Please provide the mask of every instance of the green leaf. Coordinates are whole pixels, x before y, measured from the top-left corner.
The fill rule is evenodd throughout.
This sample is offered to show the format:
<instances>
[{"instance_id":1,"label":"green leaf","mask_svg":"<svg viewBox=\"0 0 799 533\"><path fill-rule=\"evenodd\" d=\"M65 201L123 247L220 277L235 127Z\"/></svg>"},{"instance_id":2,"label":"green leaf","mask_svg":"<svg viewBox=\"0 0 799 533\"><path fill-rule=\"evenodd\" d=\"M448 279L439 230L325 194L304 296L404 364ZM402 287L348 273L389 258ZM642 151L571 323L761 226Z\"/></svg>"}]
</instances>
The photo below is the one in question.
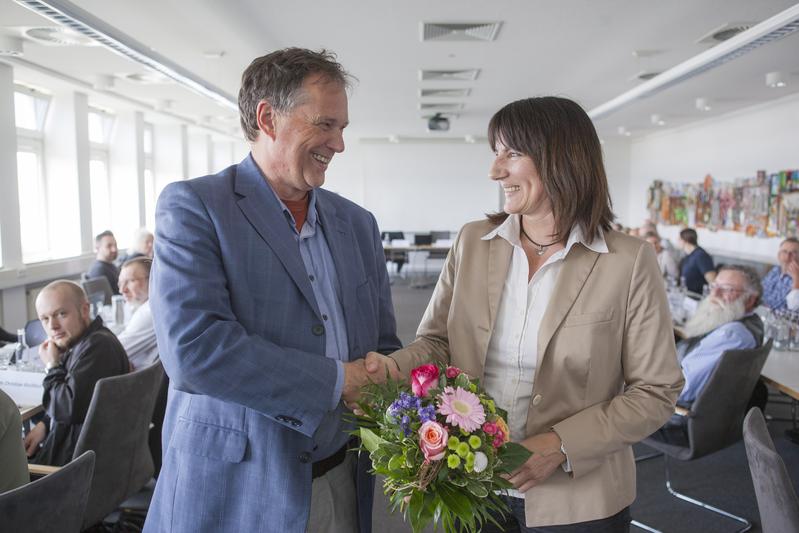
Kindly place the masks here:
<instances>
[{"instance_id":1,"label":"green leaf","mask_svg":"<svg viewBox=\"0 0 799 533\"><path fill-rule=\"evenodd\" d=\"M532 456L532 452L520 444L512 442L505 443L500 450L498 456L502 463L500 467L496 469L499 472L511 473L521 466Z\"/></svg>"},{"instance_id":2,"label":"green leaf","mask_svg":"<svg viewBox=\"0 0 799 533\"><path fill-rule=\"evenodd\" d=\"M367 428L361 428L359 432L361 440L364 446L369 452L373 452L378 449L379 446L385 442L385 441L371 430Z\"/></svg>"},{"instance_id":3,"label":"green leaf","mask_svg":"<svg viewBox=\"0 0 799 533\"><path fill-rule=\"evenodd\" d=\"M486 487L481 483L473 481L469 481L466 488L475 496L479 498L484 498L488 495L488 491Z\"/></svg>"},{"instance_id":4,"label":"green leaf","mask_svg":"<svg viewBox=\"0 0 799 533\"><path fill-rule=\"evenodd\" d=\"M455 382L455 386L462 388L468 391L471 383L468 377L465 373L461 373L456 377Z\"/></svg>"}]
</instances>

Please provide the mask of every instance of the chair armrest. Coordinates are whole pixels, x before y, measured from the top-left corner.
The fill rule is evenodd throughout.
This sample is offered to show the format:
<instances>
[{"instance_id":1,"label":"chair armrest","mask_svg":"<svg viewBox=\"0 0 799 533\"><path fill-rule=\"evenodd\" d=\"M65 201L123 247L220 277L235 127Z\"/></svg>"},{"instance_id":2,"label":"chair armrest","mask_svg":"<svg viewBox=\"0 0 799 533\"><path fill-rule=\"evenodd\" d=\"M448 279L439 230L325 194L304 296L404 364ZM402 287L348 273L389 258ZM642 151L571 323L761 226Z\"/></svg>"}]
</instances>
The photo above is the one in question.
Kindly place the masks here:
<instances>
[{"instance_id":1,"label":"chair armrest","mask_svg":"<svg viewBox=\"0 0 799 533\"><path fill-rule=\"evenodd\" d=\"M33 464L28 464L28 470L30 475L35 476L42 477L58 471L63 467L45 465Z\"/></svg>"},{"instance_id":2,"label":"chair armrest","mask_svg":"<svg viewBox=\"0 0 799 533\"><path fill-rule=\"evenodd\" d=\"M680 416L687 417L691 416L691 411L687 408L677 405L676 404L674 411L674 413Z\"/></svg>"}]
</instances>

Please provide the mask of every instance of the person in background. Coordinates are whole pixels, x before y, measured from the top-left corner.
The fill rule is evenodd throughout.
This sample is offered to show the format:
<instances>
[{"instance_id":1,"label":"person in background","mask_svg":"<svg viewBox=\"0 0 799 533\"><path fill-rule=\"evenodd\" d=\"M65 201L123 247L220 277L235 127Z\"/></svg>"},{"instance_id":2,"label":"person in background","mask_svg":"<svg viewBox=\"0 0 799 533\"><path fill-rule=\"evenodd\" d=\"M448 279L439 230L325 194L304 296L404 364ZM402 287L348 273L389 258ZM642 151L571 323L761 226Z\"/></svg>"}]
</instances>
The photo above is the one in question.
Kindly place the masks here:
<instances>
[{"instance_id":1,"label":"person in background","mask_svg":"<svg viewBox=\"0 0 799 533\"><path fill-rule=\"evenodd\" d=\"M107 230L99 234L95 238L95 244L96 258L85 275L87 279L99 277L105 277L109 281L113 294L119 294L118 282L119 272L118 268L114 263L118 255L117 243L113 233Z\"/></svg>"},{"instance_id":2,"label":"person in background","mask_svg":"<svg viewBox=\"0 0 799 533\"><path fill-rule=\"evenodd\" d=\"M149 257L139 256L125 262L121 268L119 278L119 287L126 303L131 307L132 314L123 331L118 334L118 339L126 351L132 370L138 370L154 363L158 360L158 349L149 300L149 279L152 261Z\"/></svg>"},{"instance_id":3,"label":"person in background","mask_svg":"<svg viewBox=\"0 0 799 533\"><path fill-rule=\"evenodd\" d=\"M392 354L403 374L432 358L479 378L498 406L507 411L510 438L535 453L508 479L516 489L503 496L513 514L484 525L482 532L628 532L629 507L635 498L635 465L631 445L648 436L669 418L682 385L665 291L653 248L642 240L609 230L613 217L599 139L590 118L574 101L555 97L528 98L508 104L493 115L488 128L489 144L495 155L488 177L501 185L505 196L503 212L464 225L453 245L413 343Z\"/></svg>"},{"instance_id":4,"label":"person in background","mask_svg":"<svg viewBox=\"0 0 799 533\"><path fill-rule=\"evenodd\" d=\"M0 345L7 343L17 342L17 335L11 333L0 327Z\"/></svg>"},{"instance_id":5,"label":"person in background","mask_svg":"<svg viewBox=\"0 0 799 533\"><path fill-rule=\"evenodd\" d=\"M756 348L763 343L764 326L762 320L754 311L758 304L762 293L762 287L759 277L755 271L749 267L738 265L725 265L720 268L711 288L710 294L699 303L696 312L684 327L686 339L678 343L677 348L678 355L685 380L685 385L678 399L678 404L688 407L693 402L704 387L723 352L727 350Z\"/></svg>"},{"instance_id":6,"label":"person in background","mask_svg":"<svg viewBox=\"0 0 799 533\"><path fill-rule=\"evenodd\" d=\"M781 242L777 256L778 264L771 269L762 280L763 292L763 304L773 310L783 309L787 308L793 310L799 308L799 239L790 236Z\"/></svg>"},{"instance_id":7,"label":"person in background","mask_svg":"<svg viewBox=\"0 0 799 533\"><path fill-rule=\"evenodd\" d=\"M152 259L153 255L153 251L154 235L146 228L143 227L136 230L133 236L132 244L125 255L120 258L119 264L123 264L129 260L139 257L146 257Z\"/></svg>"},{"instance_id":8,"label":"person in background","mask_svg":"<svg viewBox=\"0 0 799 533\"><path fill-rule=\"evenodd\" d=\"M287 47L255 59L243 73L239 95L240 121L252 152L240 163L213 175L168 184L160 195L156 210L157 228L150 297L161 360L171 381L163 435L163 463L144 528L145 532L198 533L252 531L333 533L363 531L370 527L374 479L366 475L368 457L352 453L348 431L355 427L344 415L367 381L383 381L396 364L385 355L399 348L385 257L375 216L348 200L322 188L330 161L345 148L343 133L349 122L347 89L350 77L330 52Z\"/></svg>"},{"instance_id":9,"label":"person in background","mask_svg":"<svg viewBox=\"0 0 799 533\"><path fill-rule=\"evenodd\" d=\"M26 484L30 481L24 447L20 437L22 430L22 423L18 406L6 393L0 390L0 494Z\"/></svg>"},{"instance_id":10,"label":"person in background","mask_svg":"<svg viewBox=\"0 0 799 533\"><path fill-rule=\"evenodd\" d=\"M57 280L44 287L36 297L36 311L49 338L39 346L39 354L47 372L43 381L44 394L42 402L46 415L31 430L24 440L26 451L32 463L62 466L70 461L89 407L96 382L102 378L125 374L130 368L124 349L113 333L104 326L101 317L90 320L88 299L82 288L76 283L66 280Z\"/></svg>"},{"instance_id":11,"label":"person in background","mask_svg":"<svg viewBox=\"0 0 799 533\"><path fill-rule=\"evenodd\" d=\"M691 228L686 228L681 231L679 235L679 246L685 254L680 266L680 274L685 280L687 290L697 294L703 294L703 285L712 283L715 279L716 273L713 260L709 254L702 248L698 246L697 234L695 230Z\"/></svg>"},{"instance_id":12,"label":"person in background","mask_svg":"<svg viewBox=\"0 0 799 533\"><path fill-rule=\"evenodd\" d=\"M679 281L679 271L678 266L672 255L662 246L661 239L657 233L649 230L644 236L644 239L652 245L656 251L658 264L663 277L670 278L676 281Z\"/></svg>"}]
</instances>

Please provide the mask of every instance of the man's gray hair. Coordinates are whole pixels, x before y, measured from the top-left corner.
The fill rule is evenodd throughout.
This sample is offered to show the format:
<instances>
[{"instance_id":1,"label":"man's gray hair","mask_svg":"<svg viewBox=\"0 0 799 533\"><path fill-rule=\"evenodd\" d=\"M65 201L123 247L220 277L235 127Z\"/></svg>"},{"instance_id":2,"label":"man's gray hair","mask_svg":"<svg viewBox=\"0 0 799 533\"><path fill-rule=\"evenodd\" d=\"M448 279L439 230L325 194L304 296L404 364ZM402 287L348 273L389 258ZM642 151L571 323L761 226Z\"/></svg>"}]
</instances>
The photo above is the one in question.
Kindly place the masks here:
<instances>
[{"instance_id":1,"label":"man's gray hair","mask_svg":"<svg viewBox=\"0 0 799 533\"><path fill-rule=\"evenodd\" d=\"M246 138L251 142L256 141L259 131L257 120L257 106L262 101L267 101L277 113L286 114L302 102L302 84L309 75L320 74L324 82L335 82L348 89L354 79L336 60L335 54L324 49L318 52L300 48L285 48L255 59L243 73L238 98L241 125Z\"/></svg>"},{"instance_id":2,"label":"man's gray hair","mask_svg":"<svg viewBox=\"0 0 799 533\"><path fill-rule=\"evenodd\" d=\"M721 266L718 270L719 273L723 271L735 271L741 273L745 279L746 290L749 294L758 296L758 304L763 291L759 275L752 267L735 264Z\"/></svg>"}]
</instances>

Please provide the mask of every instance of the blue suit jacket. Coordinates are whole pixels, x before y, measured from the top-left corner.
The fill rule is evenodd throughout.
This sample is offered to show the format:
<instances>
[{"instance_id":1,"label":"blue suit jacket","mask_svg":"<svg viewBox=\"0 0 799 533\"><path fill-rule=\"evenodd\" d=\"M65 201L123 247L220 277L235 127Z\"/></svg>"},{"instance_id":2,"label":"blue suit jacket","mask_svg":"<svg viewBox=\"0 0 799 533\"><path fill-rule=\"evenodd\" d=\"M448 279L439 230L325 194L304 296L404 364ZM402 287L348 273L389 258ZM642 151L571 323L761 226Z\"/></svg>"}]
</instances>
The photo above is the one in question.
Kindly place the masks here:
<instances>
[{"instance_id":1,"label":"blue suit jacket","mask_svg":"<svg viewBox=\"0 0 799 533\"><path fill-rule=\"evenodd\" d=\"M332 402L336 376L336 362L326 357L323 324L295 239L258 167L249 155L243 162L214 175L169 184L158 198L154 264L151 276L150 299L161 358L171 381L165 422L163 464L144 530L151 532L304 532L309 512L312 461L317 460L311 438ZM337 195L317 189L317 209L338 274L351 359L362 357L367 351L393 351L399 347L384 256L375 219L368 211Z\"/></svg>"}]
</instances>

